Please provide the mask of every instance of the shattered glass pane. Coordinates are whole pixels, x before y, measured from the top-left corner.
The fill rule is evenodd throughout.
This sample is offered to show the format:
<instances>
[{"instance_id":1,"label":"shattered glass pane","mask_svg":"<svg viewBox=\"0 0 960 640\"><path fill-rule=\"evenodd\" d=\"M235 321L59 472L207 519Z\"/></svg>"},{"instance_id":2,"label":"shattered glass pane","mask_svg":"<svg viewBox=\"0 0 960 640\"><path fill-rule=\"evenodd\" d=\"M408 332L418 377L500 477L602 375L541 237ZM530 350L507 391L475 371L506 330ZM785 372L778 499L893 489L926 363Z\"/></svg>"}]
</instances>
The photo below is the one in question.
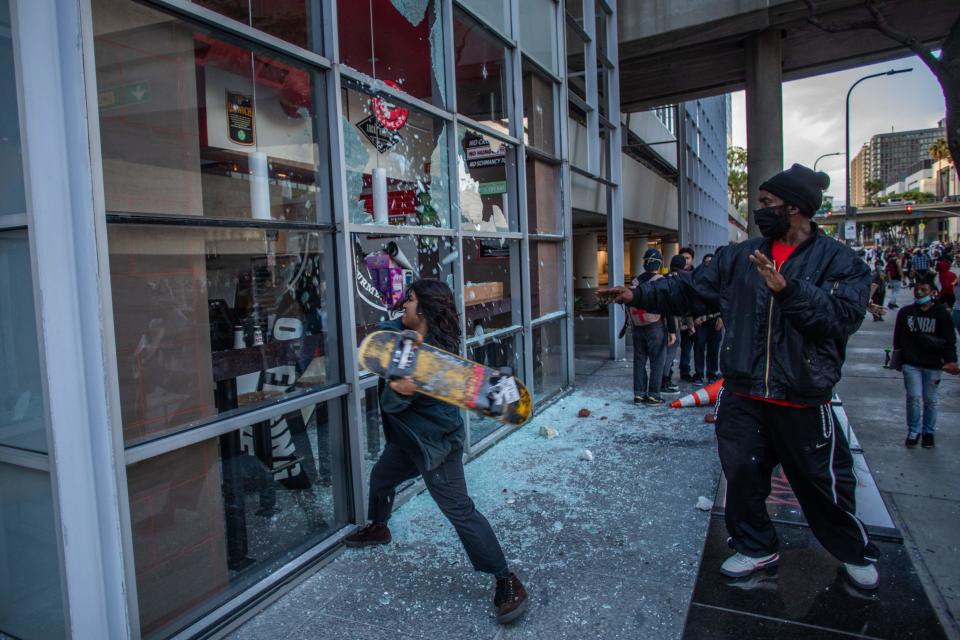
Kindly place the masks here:
<instances>
[{"instance_id":1,"label":"shattered glass pane","mask_svg":"<svg viewBox=\"0 0 960 640\"><path fill-rule=\"evenodd\" d=\"M496 329L520 324L520 292L513 290L511 276L519 259L519 241L487 238L465 238L462 245L464 288L464 304L468 336L478 336Z\"/></svg>"},{"instance_id":2,"label":"shattered glass pane","mask_svg":"<svg viewBox=\"0 0 960 640\"><path fill-rule=\"evenodd\" d=\"M446 125L444 121L380 95L372 95L351 85L343 90L343 122L349 219L355 224L449 227L450 205L446 134Z\"/></svg>"},{"instance_id":3,"label":"shattered glass pane","mask_svg":"<svg viewBox=\"0 0 960 640\"><path fill-rule=\"evenodd\" d=\"M458 159L459 203L461 222L467 231L515 231L518 227L518 218L516 210L516 171L515 150L513 146L496 138L471 129L459 128Z\"/></svg>"},{"instance_id":4,"label":"shattered glass pane","mask_svg":"<svg viewBox=\"0 0 960 640\"><path fill-rule=\"evenodd\" d=\"M338 0L338 15L340 58L343 63L373 78L437 106L444 106L445 78L444 74L441 2L437 0Z\"/></svg>"},{"instance_id":5,"label":"shattered glass pane","mask_svg":"<svg viewBox=\"0 0 960 640\"><path fill-rule=\"evenodd\" d=\"M479 25L476 21L461 10L454 10L455 67L457 96L457 108L460 113L498 130L509 133L510 78L509 61L509 47L497 37Z\"/></svg>"}]
</instances>

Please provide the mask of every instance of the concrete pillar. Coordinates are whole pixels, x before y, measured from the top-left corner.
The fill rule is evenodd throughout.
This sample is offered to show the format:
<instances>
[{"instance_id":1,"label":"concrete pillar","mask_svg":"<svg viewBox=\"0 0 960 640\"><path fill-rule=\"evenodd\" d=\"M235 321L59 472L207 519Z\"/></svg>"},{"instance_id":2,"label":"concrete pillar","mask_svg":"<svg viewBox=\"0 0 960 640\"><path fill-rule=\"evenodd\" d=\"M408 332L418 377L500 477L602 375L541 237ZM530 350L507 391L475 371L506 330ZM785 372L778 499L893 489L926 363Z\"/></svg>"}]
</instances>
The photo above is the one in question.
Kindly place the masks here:
<instances>
[{"instance_id":1,"label":"concrete pillar","mask_svg":"<svg viewBox=\"0 0 960 640\"><path fill-rule=\"evenodd\" d=\"M760 184L783 169L782 81L781 31L777 30L768 30L751 37L746 42L746 77L745 90L748 166L748 210L755 208L758 189ZM751 238L760 236L751 214L748 218L748 233Z\"/></svg>"},{"instance_id":2,"label":"concrete pillar","mask_svg":"<svg viewBox=\"0 0 960 640\"><path fill-rule=\"evenodd\" d=\"M598 272L598 233L584 233L573 236L573 258L575 295L581 296L585 308L593 308L596 302L595 291L599 287Z\"/></svg>"},{"instance_id":3,"label":"concrete pillar","mask_svg":"<svg viewBox=\"0 0 960 640\"><path fill-rule=\"evenodd\" d=\"M630 273L632 277L642 273L643 269L643 256L649 247L649 242L647 237L642 237L637 239L631 239L629 242L630 252Z\"/></svg>"}]
</instances>

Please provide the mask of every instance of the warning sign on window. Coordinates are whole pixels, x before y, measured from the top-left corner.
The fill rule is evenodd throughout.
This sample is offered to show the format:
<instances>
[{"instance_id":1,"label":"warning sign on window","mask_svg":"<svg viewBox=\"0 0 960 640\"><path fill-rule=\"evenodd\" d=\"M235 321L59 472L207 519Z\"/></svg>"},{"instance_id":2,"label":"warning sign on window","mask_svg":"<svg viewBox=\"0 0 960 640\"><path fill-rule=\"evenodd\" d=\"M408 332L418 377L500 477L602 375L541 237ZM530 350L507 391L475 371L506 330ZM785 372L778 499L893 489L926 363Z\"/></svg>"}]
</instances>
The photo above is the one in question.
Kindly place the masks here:
<instances>
[{"instance_id":1,"label":"warning sign on window","mask_svg":"<svg viewBox=\"0 0 960 640\"><path fill-rule=\"evenodd\" d=\"M401 138L397 131L384 127L374 116L370 116L357 123L356 125L368 140L377 148L378 152L383 153L391 148L400 141Z\"/></svg>"},{"instance_id":2,"label":"warning sign on window","mask_svg":"<svg viewBox=\"0 0 960 640\"><path fill-rule=\"evenodd\" d=\"M227 120L229 129L229 139L236 144L249 145L254 145L254 111L251 96L227 90L226 97Z\"/></svg>"}]
</instances>

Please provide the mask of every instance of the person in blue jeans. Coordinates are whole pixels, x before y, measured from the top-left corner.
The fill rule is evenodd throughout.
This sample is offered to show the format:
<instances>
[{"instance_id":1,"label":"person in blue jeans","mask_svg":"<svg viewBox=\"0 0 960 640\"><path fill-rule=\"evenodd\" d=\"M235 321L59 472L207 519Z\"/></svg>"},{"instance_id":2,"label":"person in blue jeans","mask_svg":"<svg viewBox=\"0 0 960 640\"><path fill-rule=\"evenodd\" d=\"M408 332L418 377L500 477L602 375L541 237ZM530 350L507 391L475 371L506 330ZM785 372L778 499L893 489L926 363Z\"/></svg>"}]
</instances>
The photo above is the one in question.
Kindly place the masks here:
<instances>
[{"instance_id":1,"label":"person in blue jeans","mask_svg":"<svg viewBox=\"0 0 960 640\"><path fill-rule=\"evenodd\" d=\"M908 432L905 443L906 448L914 448L920 442L924 448L934 448L939 399L938 390L942 370L955 375L960 374L957 363L956 338L953 321L947 308L933 297L934 287L932 274L922 273L916 276L914 284L915 303L902 308L897 316L894 332L893 343L894 351L899 350L901 366L906 390L906 409Z\"/></svg>"}]
</instances>

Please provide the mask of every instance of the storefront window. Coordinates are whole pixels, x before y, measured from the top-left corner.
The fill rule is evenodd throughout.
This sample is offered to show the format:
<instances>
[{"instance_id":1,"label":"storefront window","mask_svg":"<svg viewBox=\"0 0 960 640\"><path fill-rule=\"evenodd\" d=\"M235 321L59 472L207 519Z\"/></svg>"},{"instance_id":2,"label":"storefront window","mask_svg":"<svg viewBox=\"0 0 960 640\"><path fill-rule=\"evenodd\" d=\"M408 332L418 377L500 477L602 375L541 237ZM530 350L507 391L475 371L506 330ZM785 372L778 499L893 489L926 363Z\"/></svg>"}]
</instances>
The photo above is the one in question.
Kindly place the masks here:
<instances>
[{"instance_id":1,"label":"storefront window","mask_svg":"<svg viewBox=\"0 0 960 640\"><path fill-rule=\"evenodd\" d=\"M339 400L282 413L242 429L129 466L127 472L141 628L146 637L167 637L178 628L245 589L351 520L345 469L344 423Z\"/></svg>"},{"instance_id":2,"label":"storefront window","mask_svg":"<svg viewBox=\"0 0 960 640\"><path fill-rule=\"evenodd\" d=\"M303 0L270 0L270 2L261 2L245 0L190 0L195 4L199 5L304 48L311 48L310 37L316 41L312 47L315 51L320 49L319 33L308 33L312 20L319 24L319 16L311 16L313 6L319 11L319 4Z\"/></svg>"},{"instance_id":3,"label":"storefront window","mask_svg":"<svg viewBox=\"0 0 960 640\"><path fill-rule=\"evenodd\" d=\"M128 445L165 435L227 412L243 411L309 392L339 380L335 315L331 313L333 261L330 235L316 232L226 228L200 228L115 224L109 227L110 261L118 369L125 441Z\"/></svg>"},{"instance_id":4,"label":"storefront window","mask_svg":"<svg viewBox=\"0 0 960 640\"><path fill-rule=\"evenodd\" d=\"M349 220L355 224L448 227L450 210L447 153L446 123L419 110L388 102L385 98L372 96L352 88L344 88L343 93L343 132Z\"/></svg>"},{"instance_id":5,"label":"storefront window","mask_svg":"<svg viewBox=\"0 0 960 640\"><path fill-rule=\"evenodd\" d=\"M340 59L346 65L424 101L440 106L444 105L445 92L441 0L338 0L337 5L339 32Z\"/></svg>"},{"instance_id":6,"label":"storefront window","mask_svg":"<svg viewBox=\"0 0 960 640\"><path fill-rule=\"evenodd\" d=\"M510 368L517 377L524 380L522 358L522 336L517 334L504 337L481 338L468 346L468 358L492 368L497 369L504 367ZM503 426L503 423L490 418L485 418L475 414L469 414L470 442L474 445L487 436Z\"/></svg>"},{"instance_id":7,"label":"storefront window","mask_svg":"<svg viewBox=\"0 0 960 640\"><path fill-rule=\"evenodd\" d=\"M563 355L564 349L563 339L565 328L565 320L541 324L533 329L533 351L534 361L533 384L535 401L546 399L559 391L566 385L565 364Z\"/></svg>"},{"instance_id":8,"label":"storefront window","mask_svg":"<svg viewBox=\"0 0 960 640\"><path fill-rule=\"evenodd\" d=\"M534 234L555 234L559 235L563 233L560 167L528 155L526 170L527 208L529 233Z\"/></svg>"},{"instance_id":9,"label":"storefront window","mask_svg":"<svg viewBox=\"0 0 960 640\"><path fill-rule=\"evenodd\" d=\"M0 231L0 336L0 445L44 453L47 449L38 343L28 240L26 229Z\"/></svg>"},{"instance_id":10,"label":"storefront window","mask_svg":"<svg viewBox=\"0 0 960 640\"><path fill-rule=\"evenodd\" d=\"M208 33L174 17L120 0L103 0L94 4L94 27L106 208L113 212L275 221L322 222L331 220L329 204L326 143L322 77L290 61Z\"/></svg>"},{"instance_id":11,"label":"storefront window","mask_svg":"<svg viewBox=\"0 0 960 640\"><path fill-rule=\"evenodd\" d=\"M54 509L50 477L46 472L0 463L0 638L12 637L27 640L45 640L65 637L66 632L64 622L57 536L53 513Z\"/></svg>"},{"instance_id":12,"label":"storefront window","mask_svg":"<svg viewBox=\"0 0 960 640\"><path fill-rule=\"evenodd\" d=\"M550 155L556 155L555 135L554 84L549 78L535 70L532 65L525 62L523 66L524 130L524 143Z\"/></svg>"},{"instance_id":13,"label":"storefront window","mask_svg":"<svg viewBox=\"0 0 960 640\"><path fill-rule=\"evenodd\" d=\"M585 72L586 48L588 43L567 23L566 28L566 52L567 56L566 67L568 90L585 101L587 98Z\"/></svg>"},{"instance_id":14,"label":"storefront window","mask_svg":"<svg viewBox=\"0 0 960 640\"><path fill-rule=\"evenodd\" d=\"M415 280L425 278L440 280L454 290L453 266L458 257L452 237L401 235L394 236L354 234L353 242L357 339L361 339L370 332L375 331L380 323L397 318L401 315L407 287Z\"/></svg>"},{"instance_id":15,"label":"storefront window","mask_svg":"<svg viewBox=\"0 0 960 640\"><path fill-rule=\"evenodd\" d=\"M553 0L524 0L519 3L520 44L521 50L539 63L545 68L555 73L559 73L557 58L557 43L556 20L557 2Z\"/></svg>"},{"instance_id":16,"label":"storefront window","mask_svg":"<svg viewBox=\"0 0 960 640\"><path fill-rule=\"evenodd\" d=\"M0 85L0 162L0 217L11 214L24 214L26 209L19 123L18 95L16 88L15 71L8 1L4 1L0 10Z\"/></svg>"},{"instance_id":17,"label":"storefront window","mask_svg":"<svg viewBox=\"0 0 960 640\"><path fill-rule=\"evenodd\" d=\"M459 205L462 225L467 232L478 231L513 231L517 229L516 195L516 159L514 146L491 136L469 129L459 128L458 148Z\"/></svg>"},{"instance_id":18,"label":"storefront window","mask_svg":"<svg viewBox=\"0 0 960 640\"><path fill-rule=\"evenodd\" d=\"M509 36L511 32L510 21L510 8L508 0L458 0L458 3L469 8L472 12L488 24L503 33Z\"/></svg>"},{"instance_id":19,"label":"storefront window","mask_svg":"<svg viewBox=\"0 0 960 640\"><path fill-rule=\"evenodd\" d=\"M564 272L562 258L563 243L551 241L530 241L530 270L532 299L531 300L532 313L534 318L563 309L564 301Z\"/></svg>"},{"instance_id":20,"label":"storefront window","mask_svg":"<svg viewBox=\"0 0 960 640\"><path fill-rule=\"evenodd\" d=\"M459 113L509 134L509 107L511 98L509 65L510 53L509 47L462 11L454 10L454 43L457 98L457 108Z\"/></svg>"},{"instance_id":21,"label":"storefront window","mask_svg":"<svg viewBox=\"0 0 960 640\"><path fill-rule=\"evenodd\" d=\"M492 238L463 238L464 304L468 339L479 338L493 330L520 324L520 306L518 241Z\"/></svg>"}]
</instances>

